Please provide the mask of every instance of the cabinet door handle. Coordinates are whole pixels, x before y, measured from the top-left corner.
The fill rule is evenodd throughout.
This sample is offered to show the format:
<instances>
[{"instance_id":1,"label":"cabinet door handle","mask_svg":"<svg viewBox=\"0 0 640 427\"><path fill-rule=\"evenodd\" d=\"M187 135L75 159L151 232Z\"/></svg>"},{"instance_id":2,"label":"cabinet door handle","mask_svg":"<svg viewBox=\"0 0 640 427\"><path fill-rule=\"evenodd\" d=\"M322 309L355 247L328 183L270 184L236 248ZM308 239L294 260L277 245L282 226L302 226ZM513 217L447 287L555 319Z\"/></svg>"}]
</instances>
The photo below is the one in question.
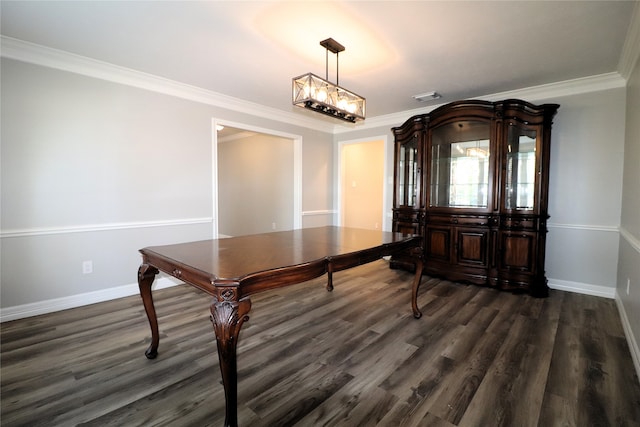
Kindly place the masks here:
<instances>
[{"instance_id":1,"label":"cabinet door handle","mask_svg":"<svg viewBox=\"0 0 640 427\"><path fill-rule=\"evenodd\" d=\"M453 224L458 224L458 220L457 218L453 218L452 221Z\"/></svg>"}]
</instances>

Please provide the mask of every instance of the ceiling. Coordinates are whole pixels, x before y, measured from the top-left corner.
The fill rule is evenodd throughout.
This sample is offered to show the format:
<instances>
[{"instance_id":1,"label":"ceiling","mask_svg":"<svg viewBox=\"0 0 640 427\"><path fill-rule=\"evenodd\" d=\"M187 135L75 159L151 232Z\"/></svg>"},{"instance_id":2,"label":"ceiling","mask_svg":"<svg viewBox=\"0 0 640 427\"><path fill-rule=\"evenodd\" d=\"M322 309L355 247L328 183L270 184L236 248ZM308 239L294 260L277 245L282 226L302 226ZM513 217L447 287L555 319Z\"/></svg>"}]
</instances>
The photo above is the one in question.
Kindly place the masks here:
<instances>
[{"instance_id":1,"label":"ceiling","mask_svg":"<svg viewBox=\"0 0 640 427\"><path fill-rule=\"evenodd\" d=\"M314 114L291 105L291 79L309 71L325 78L325 50L318 43L331 36L347 48L339 57L339 85L367 98L367 117L375 117L428 106L413 99L413 95L434 91L443 95L439 103L618 71L621 55L637 2L630 1L306 1L9 1L1 0L1 35L87 57L183 83L290 113ZM335 55L329 53L328 78L335 82Z\"/></svg>"}]
</instances>

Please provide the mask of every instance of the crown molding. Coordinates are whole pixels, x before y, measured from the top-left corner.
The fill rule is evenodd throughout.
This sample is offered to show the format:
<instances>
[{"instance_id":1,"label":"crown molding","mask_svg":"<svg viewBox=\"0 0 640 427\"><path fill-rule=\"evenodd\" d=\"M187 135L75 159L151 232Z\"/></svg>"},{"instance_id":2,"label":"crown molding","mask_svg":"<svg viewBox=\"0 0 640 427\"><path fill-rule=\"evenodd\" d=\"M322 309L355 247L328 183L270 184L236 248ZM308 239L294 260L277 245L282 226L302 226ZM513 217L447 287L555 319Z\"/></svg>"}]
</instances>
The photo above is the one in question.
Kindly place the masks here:
<instances>
[{"instance_id":1,"label":"crown molding","mask_svg":"<svg viewBox=\"0 0 640 427\"><path fill-rule=\"evenodd\" d=\"M330 123L301 114L291 113L160 77L78 55L1 35L1 46L0 53L2 57L100 79L168 95L209 105L332 134L339 134L382 127L397 126L413 115L428 113L445 103L436 104L427 107L368 118L363 122L351 126ZM511 98L521 98L533 102L563 96L567 96L622 87L626 86L626 81L619 72L609 73L491 94L473 98L494 101ZM637 60L638 55L632 47L638 45L640 37L639 19L640 9L636 4L634 16L623 54L627 68Z\"/></svg>"},{"instance_id":2,"label":"crown molding","mask_svg":"<svg viewBox=\"0 0 640 427\"><path fill-rule=\"evenodd\" d=\"M5 36L1 36L1 42L0 55L5 58L69 72L172 96L226 109L324 132L333 133L334 125L302 115L283 111L255 103L153 75L118 66L105 62Z\"/></svg>"},{"instance_id":3,"label":"crown molding","mask_svg":"<svg viewBox=\"0 0 640 427\"><path fill-rule=\"evenodd\" d=\"M558 97L575 95L617 88L626 87L626 81L617 71L603 74L557 82L525 88L473 97L468 99L480 99L494 102L506 99L516 98L534 102L552 99ZM447 103L439 103L424 108L408 110L387 115L368 118L361 128L374 128L384 126L398 126L412 116L429 112ZM336 128L335 134L350 132L354 129Z\"/></svg>"},{"instance_id":4,"label":"crown molding","mask_svg":"<svg viewBox=\"0 0 640 427\"><path fill-rule=\"evenodd\" d=\"M636 1L633 10L630 24L627 33L618 65L618 71L625 80L628 80L640 56L640 1Z\"/></svg>"},{"instance_id":5,"label":"crown molding","mask_svg":"<svg viewBox=\"0 0 640 427\"><path fill-rule=\"evenodd\" d=\"M486 95L475 99L483 99L491 101L497 101L512 98L519 98L524 99L530 102L536 102L565 96L569 96L618 88L622 88L626 86L626 80L617 72L613 72L598 75L579 78L546 84L520 89L491 94Z\"/></svg>"}]
</instances>

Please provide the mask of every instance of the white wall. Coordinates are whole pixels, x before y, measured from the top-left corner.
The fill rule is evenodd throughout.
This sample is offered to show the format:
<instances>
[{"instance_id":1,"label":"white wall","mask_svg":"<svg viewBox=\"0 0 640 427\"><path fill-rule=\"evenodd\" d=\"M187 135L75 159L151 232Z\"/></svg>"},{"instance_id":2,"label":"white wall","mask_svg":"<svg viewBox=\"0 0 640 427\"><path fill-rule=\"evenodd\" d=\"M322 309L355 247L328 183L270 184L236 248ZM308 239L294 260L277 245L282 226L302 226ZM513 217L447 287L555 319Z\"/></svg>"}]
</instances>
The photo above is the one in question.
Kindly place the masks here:
<instances>
[{"instance_id":1,"label":"white wall","mask_svg":"<svg viewBox=\"0 0 640 427\"><path fill-rule=\"evenodd\" d=\"M617 300L634 359L636 370L640 376L640 227L640 78L640 61L637 62L628 82L627 93L626 116L626 128L624 152L624 168L622 192L621 233L617 274Z\"/></svg>"},{"instance_id":2,"label":"white wall","mask_svg":"<svg viewBox=\"0 0 640 427\"><path fill-rule=\"evenodd\" d=\"M218 143L218 199L219 233L228 236L236 236L293 229L294 191L294 140L269 135L252 133L251 136Z\"/></svg>"},{"instance_id":3,"label":"white wall","mask_svg":"<svg viewBox=\"0 0 640 427\"><path fill-rule=\"evenodd\" d=\"M313 227L331 224L335 224L334 181L333 169L334 161L334 148L331 143L310 145L305 143L303 150L303 162L304 184L302 197L303 211L303 227ZM316 167L309 167L309 163L313 163ZM313 191L307 191L307 189L313 189Z\"/></svg>"},{"instance_id":4,"label":"white wall","mask_svg":"<svg viewBox=\"0 0 640 427\"><path fill-rule=\"evenodd\" d=\"M211 116L195 104L124 86L8 60L2 60L2 306L7 307L83 293L135 282L137 265L141 261L136 249L153 244L211 236L211 167L206 160L211 158ZM82 261L92 260L94 271L91 275L82 275ZM156 222L168 224L184 222L158 230L145 227Z\"/></svg>"},{"instance_id":5,"label":"white wall","mask_svg":"<svg viewBox=\"0 0 640 427\"><path fill-rule=\"evenodd\" d=\"M560 104L552 132L549 195L549 231L547 241L546 268L550 286L561 289L581 289L597 295L612 297L615 287L618 249L624 143L625 103L625 88L607 90L543 100Z\"/></svg>"},{"instance_id":6,"label":"white wall","mask_svg":"<svg viewBox=\"0 0 640 427\"><path fill-rule=\"evenodd\" d=\"M137 291L136 274L140 259L138 249L147 246L211 238L213 227L212 160L212 118L242 123L252 123L263 128L302 136L302 165L303 211L310 212L317 225L332 224L332 179L331 174L333 150L331 134L82 75L2 58L1 128L1 254L2 262L0 295L3 320L60 308L92 302ZM82 274L82 262L93 260L93 274Z\"/></svg>"}]
</instances>

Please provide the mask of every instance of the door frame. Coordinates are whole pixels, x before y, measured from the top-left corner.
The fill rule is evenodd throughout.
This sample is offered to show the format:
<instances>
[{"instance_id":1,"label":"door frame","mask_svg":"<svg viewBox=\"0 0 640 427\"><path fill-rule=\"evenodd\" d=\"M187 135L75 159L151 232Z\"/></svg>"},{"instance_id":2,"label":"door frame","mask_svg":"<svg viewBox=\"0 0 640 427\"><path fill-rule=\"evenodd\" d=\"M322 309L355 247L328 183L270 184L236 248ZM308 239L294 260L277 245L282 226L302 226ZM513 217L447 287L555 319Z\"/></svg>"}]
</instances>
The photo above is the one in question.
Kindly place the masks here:
<instances>
[{"instance_id":1,"label":"door frame","mask_svg":"<svg viewBox=\"0 0 640 427\"><path fill-rule=\"evenodd\" d=\"M293 229L298 229L302 228L302 136L300 135L277 131L272 129L258 127L248 124L213 118L212 123L212 186L213 195L212 200L213 222L212 233L214 239L218 238L219 228L219 215L218 208L219 204L218 173L218 150L217 131L216 129L218 125L231 127L292 140L293 146Z\"/></svg>"},{"instance_id":2,"label":"door frame","mask_svg":"<svg viewBox=\"0 0 640 427\"><path fill-rule=\"evenodd\" d=\"M333 202L337 208L336 219L336 224L341 226L343 222L342 190L343 182L342 172L343 162L342 150L345 145L354 144L361 144L383 140L384 160L382 198L383 203L382 210L382 215L380 223L382 231L391 231L391 206L389 198L390 190L390 185L393 185L393 177L388 174L392 170L389 165L389 153L390 147L388 135L381 135L351 140L337 141L336 158L337 158L334 173L336 185L336 198Z\"/></svg>"}]
</instances>

